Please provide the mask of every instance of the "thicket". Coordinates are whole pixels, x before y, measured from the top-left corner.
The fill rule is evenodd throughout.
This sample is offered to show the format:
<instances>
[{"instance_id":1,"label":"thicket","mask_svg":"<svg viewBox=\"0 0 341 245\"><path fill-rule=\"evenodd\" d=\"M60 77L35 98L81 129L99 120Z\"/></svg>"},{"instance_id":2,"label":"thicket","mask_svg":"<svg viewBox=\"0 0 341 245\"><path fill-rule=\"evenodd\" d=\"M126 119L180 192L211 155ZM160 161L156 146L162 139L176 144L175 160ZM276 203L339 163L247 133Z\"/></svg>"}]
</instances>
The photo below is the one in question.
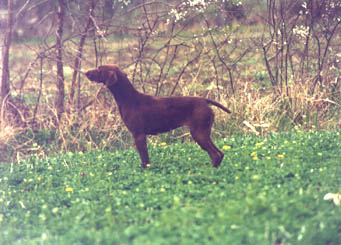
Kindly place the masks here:
<instances>
[{"instance_id":1,"label":"thicket","mask_svg":"<svg viewBox=\"0 0 341 245\"><path fill-rule=\"evenodd\" d=\"M217 139L233 134L251 133L261 135L276 131L290 130L295 127L308 130L312 128L333 130L340 128L340 65L341 47L340 43L341 3L336 0L310 1L297 0L237 1L201 1L197 0L177 1L111 1L107 0L69 1L40 1L8 0L6 7L1 1L2 14L8 10L8 17L1 19L2 27L7 30L3 38L2 61L0 132L0 161L20 160L32 152L41 156L54 152L74 151L123 149L131 145L130 136L122 124L113 98L106 89L88 81L83 74L85 70L107 63L116 63L127 73L134 86L143 92L160 96L185 95L203 96L219 101L234 111L230 118L216 110L216 123L213 134ZM186 131L178 130L161 136L163 141L188 140ZM159 142L160 136L151 139Z\"/></svg>"}]
</instances>

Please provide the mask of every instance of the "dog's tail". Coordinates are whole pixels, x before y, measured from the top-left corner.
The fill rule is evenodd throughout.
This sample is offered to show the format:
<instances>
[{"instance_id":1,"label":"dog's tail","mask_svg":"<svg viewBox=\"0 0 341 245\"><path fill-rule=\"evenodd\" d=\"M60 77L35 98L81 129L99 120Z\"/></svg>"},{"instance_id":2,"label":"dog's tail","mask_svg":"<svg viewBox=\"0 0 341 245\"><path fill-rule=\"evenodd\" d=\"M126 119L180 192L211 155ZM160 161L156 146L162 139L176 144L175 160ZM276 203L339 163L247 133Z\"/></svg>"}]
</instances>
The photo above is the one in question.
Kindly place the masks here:
<instances>
[{"instance_id":1,"label":"dog's tail","mask_svg":"<svg viewBox=\"0 0 341 245\"><path fill-rule=\"evenodd\" d=\"M215 106L218 107L228 113L232 113L231 112L230 110L219 103L215 101L207 99L206 100L208 104L211 104Z\"/></svg>"}]
</instances>

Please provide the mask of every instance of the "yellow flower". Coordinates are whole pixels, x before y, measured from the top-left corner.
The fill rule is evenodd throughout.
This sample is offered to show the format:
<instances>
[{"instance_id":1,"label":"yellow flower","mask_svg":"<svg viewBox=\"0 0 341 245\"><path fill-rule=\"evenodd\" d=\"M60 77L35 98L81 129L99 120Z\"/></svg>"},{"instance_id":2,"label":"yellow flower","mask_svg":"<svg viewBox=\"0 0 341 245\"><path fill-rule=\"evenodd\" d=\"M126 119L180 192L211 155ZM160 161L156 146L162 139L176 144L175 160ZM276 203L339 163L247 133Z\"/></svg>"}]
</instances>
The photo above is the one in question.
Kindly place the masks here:
<instances>
[{"instance_id":1,"label":"yellow flower","mask_svg":"<svg viewBox=\"0 0 341 245\"><path fill-rule=\"evenodd\" d=\"M167 146L167 143L165 142L163 142L159 145L163 146Z\"/></svg>"},{"instance_id":2,"label":"yellow flower","mask_svg":"<svg viewBox=\"0 0 341 245\"><path fill-rule=\"evenodd\" d=\"M42 179L42 176L38 176L37 179L39 181L43 180Z\"/></svg>"},{"instance_id":3,"label":"yellow flower","mask_svg":"<svg viewBox=\"0 0 341 245\"><path fill-rule=\"evenodd\" d=\"M283 154L279 154L276 156L280 159L282 159L286 156Z\"/></svg>"},{"instance_id":4,"label":"yellow flower","mask_svg":"<svg viewBox=\"0 0 341 245\"><path fill-rule=\"evenodd\" d=\"M253 160L258 160L258 157L257 152L252 152L251 155Z\"/></svg>"},{"instance_id":5,"label":"yellow flower","mask_svg":"<svg viewBox=\"0 0 341 245\"><path fill-rule=\"evenodd\" d=\"M333 200L334 204L338 206L341 205L341 194L335 193L329 193L324 196L324 200Z\"/></svg>"},{"instance_id":6,"label":"yellow flower","mask_svg":"<svg viewBox=\"0 0 341 245\"><path fill-rule=\"evenodd\" d=\"M173 198L175 203L179 203L180 202L180 198L178 196L174 196Z\"/></svg>"},{"instance_id":7,"label":"yellow flower","mask_svg":"<svg viewBox=\"0 0 341 245\"><path fill-rule=\"evenodd\" d=\"M74 190L70 187L68 187L64 190L67 192L72 192Z\"/></svg>"},{"instance_id":8,"label":"yellow flower","mask_svg":"<svg viewBox=\"0 0 341 245\"><path fill-rule=\"evenodd\" d=\"M259 180L260 178L260 176L258 175L253 175L252 178L254 180Z\"/></svg>"},{"instance_id":9,"label":"yellow flower","mask_svg":"<svg viewBox=\"0 0 341 245\"><path fill-rule=\"evenodd\" d=\"M46 215L42 213L40 215L39 213L39 218L43 221L47 220L46 219Z\"/></svg>"},{"instance_id":10,"label":"yellow flower","mask_svg":"<svg viewBox=\"0 0 341 245\"><path fill-rule=\"evenodd\" d=\"M224 150L227 150L231 148L229 145L225 145L221 148Z\"/></svg>"},{"instance_id":11,"label":"yellow flower","mask_svg":"<svg viewBox=\"0 0 341 245\"><path fill-rule=\"evenodd\" d=\"M263 145L265 143L263 142L258 142L260 143L256 143L256 147L259 147Z\"/></svg>"}]
</instances>

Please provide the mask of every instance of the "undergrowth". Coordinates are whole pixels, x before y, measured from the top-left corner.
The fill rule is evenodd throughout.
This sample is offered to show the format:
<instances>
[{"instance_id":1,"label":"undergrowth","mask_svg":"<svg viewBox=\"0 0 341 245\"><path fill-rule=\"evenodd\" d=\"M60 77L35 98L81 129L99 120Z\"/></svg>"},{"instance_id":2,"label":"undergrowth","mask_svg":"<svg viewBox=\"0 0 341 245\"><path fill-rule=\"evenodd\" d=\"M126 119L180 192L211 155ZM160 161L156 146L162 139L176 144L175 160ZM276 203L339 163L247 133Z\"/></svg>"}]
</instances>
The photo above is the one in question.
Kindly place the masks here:
<instances>
[{"instance_id":1,"label":"undergrowth","mask_svg":"<svg viewBox=\"0 0 341 245\"><path fill-rule=\"evenodd\" d=\"M133 145L132 137L122 122L114 100L111 95L105 99L93 98L95 102L80 114L75 111L65 112L60 122L55 122L55 113L45 115L41 118L37 117L34 125L18 126L13 122L2 120L0 131L0 146L1 154L0 161L19 161L32 153L38 153L42 156L53 155L61 153L91 150L111 150L126 149ZM340 101L330 99L329 94L321 88L319 92L313 95L309 94L309 88L302 84L297 84L290 87L290 97L274 94L271 89L261 90L254 89L251 84L246 84L246 89L231 97L221 97L220 101L232 110L232 114L227 114L219 109L213 108L215 112L215 122L212 132L213 139L219 139L233 135L243 135L252 134L265 136L273 132L285 132L293 129L310 130L340 130ZM182 128L156 137L149 137L152 144L162 141L172 142L179 140L186 143L192 140L186 128Z\"/></svg>"}]
</instances>

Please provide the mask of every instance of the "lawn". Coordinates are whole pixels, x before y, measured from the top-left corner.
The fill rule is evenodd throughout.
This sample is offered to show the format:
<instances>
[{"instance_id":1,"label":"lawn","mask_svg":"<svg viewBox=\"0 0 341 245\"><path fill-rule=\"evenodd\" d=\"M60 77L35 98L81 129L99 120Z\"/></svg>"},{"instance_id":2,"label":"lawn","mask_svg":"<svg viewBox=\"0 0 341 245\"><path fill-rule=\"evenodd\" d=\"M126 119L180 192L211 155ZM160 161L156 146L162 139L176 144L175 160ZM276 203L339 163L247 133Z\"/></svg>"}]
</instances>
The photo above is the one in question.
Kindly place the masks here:
<instances>
[{"instance_id":1,"label":"lawn","mask_svg":"<svg viewBox=\"0 0 341 245\"><path fill-rule=\"evenodd\" d=\"M216 141L217 145L224 151L225 157L219 170L211 168L208 155L195 144L165 143L149 146L152 164L150 168L145 170L140 167L140 159L135 149L115 152L95 152L73 153L40 159L34 155L28 160L16 164L0 163L0 244L183 244L341 244L341 205L336 205L337 200L323 200L327 193L341 193L341 135L339 131L327 132L312 132L294 131L290 133L272 134L265 138L252 136L236 136Z\"/></svg>"}]
</instances>

